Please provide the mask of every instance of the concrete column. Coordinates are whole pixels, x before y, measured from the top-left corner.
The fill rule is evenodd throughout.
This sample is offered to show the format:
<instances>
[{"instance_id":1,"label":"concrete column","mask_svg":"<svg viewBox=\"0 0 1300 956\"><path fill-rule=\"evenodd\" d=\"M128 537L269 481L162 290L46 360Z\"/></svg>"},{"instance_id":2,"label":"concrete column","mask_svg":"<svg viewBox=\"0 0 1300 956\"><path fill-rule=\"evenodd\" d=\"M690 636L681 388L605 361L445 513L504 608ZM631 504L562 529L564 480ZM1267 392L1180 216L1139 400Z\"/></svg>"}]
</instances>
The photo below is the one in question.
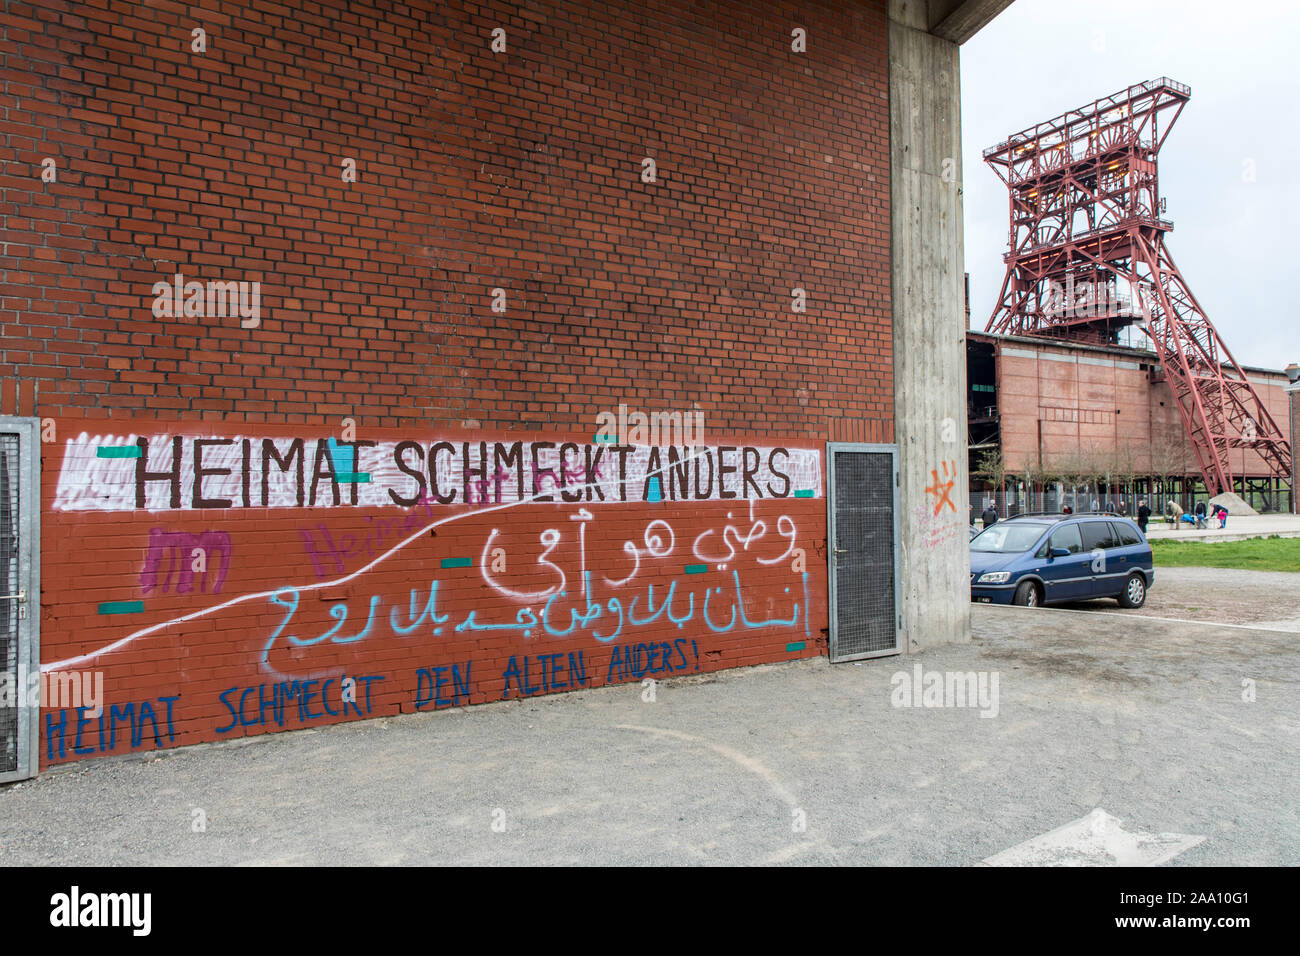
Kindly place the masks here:
<instances>
[{"instance_id":1,"label":"concrete column","mask_svg":"<svg viewBox=\"0 0 1300 956\"><path fill-rule=\"evenodd\" d=\"M928 646L970 640L966 383L959 61L957 44L927 32L932 13L923 0L891 0L889 32L891 135L893 362L895 381L895 432L900 462L901 583L904 652L915 652Z\"/></svg>"}]
</instances>

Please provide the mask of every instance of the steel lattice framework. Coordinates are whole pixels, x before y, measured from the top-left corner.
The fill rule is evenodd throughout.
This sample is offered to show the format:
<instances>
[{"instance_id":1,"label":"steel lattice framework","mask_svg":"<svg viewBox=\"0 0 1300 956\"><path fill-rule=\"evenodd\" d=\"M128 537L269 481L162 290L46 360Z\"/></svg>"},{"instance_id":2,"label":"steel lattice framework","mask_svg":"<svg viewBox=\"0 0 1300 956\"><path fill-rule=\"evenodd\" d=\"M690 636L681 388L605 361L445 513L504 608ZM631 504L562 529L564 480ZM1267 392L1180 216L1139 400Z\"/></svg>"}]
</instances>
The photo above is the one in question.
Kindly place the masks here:
<instances>
[{"instance_id":1,"label":"steel lattice framework","mask_svg":"<svg viewBox=\"0 0 1300 956\"><path fill-rule=\"evenodd\" d=\"M1255 448L1273 475L1290 481L1292 449L1180 274L1164 242L1173 224L1159 217L1165 207L1158 190L1157 154L1190 96L1190 88L1162 76L1030 128L983 152L984 159L1007 185L1010 193L1010 250L1000 299L986 327L988 332L1061 338L1076 342L1114 343L1123 326L1138 325L1152 341L1208 488L1214 493L1233 489L1229 448Z\"/></svg>"}]
</instances>

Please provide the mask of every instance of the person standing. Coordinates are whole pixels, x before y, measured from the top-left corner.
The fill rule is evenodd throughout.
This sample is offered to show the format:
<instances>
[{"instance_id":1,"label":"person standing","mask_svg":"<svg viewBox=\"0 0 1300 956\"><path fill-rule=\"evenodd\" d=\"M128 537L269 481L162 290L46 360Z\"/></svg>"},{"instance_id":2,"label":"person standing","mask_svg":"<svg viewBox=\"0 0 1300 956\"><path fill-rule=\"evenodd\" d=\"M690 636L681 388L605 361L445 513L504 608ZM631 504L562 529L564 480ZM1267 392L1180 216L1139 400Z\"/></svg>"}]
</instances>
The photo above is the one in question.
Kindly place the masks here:
<instances>
[{"instance_id":1,"label":"person standing","mask_svg":"<svg viewBox=\"0 0 1300 956\"><path fill-rule=\"evenodd\" d=\"M1195 508L1195 515L1196 519L1195 526L1198 530L1207 528L1206 515L1206 504L1202 501L1198 501Z\"/></svg>"},{"instance_id":2,"label":"person standing","mask_svg":"<svg viewBox=\"0 0 1300 956\"><path fill-rule=\"evenodd\" d=\"M1228 511L1225 506L1219 504L1218 516L1220 520L1220 524L1219 526L1222 530L1226 525L1226 520L1228 516Z\"/></svg>"},{"instance_id":3,"label":"person standing","mask_svg":"<svg viewBox=\"0 0 1300 956\"><path fill-rule=\"evenodd\" d=\"M1175 501L1171 499L1167 502L1166 509L1166 515L1172 518L1175 530L1180 530L1180 526L1184 512L1181 506Z\"/></svg>"},{"instance_id":4,"label":"person standing","mask_svg":"<svg viewBox=\"0 0 1300 956\"><path fill-rule=\"evenodd\" d=\"M1145 498L1139 500L1137 515L1137 523L1144 536L1147 534L1147 526L1151 513Z\"/></svg>"},{"instance_id":5,"label":"person standing","mask_svg":"<svg viewBox=\"0 0 1300 956\"><path fill-rule=\"evenodd\" d=\"M997 513L991 502L986 502L986 507L981 516L984 529L992 526L998 519Z\"/></svg>"}]
</instances>

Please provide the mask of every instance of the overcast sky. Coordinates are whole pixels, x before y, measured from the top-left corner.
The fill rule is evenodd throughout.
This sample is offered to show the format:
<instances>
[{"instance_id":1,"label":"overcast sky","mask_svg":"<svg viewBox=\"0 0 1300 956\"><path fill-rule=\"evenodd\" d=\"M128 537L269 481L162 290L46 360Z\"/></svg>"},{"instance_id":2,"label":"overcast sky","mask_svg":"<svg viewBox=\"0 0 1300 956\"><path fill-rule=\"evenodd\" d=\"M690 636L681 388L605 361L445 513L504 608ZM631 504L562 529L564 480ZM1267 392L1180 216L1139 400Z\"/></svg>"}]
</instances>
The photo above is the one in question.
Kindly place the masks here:
<instances>
[{"instance_id":1,"label":"overcast sky","mask_svg":"<svg viewBox=\"0 0 1300 956\"><path fill-rule=\"evenodd\" d=\"M1143 81L1165 76L1191 87L1191 97L1159 154L1160 184L1174 228L1167 245L1190 288L1239 363L1278 369L1300 358L1300 311L1297 307L1300 182L1300 3L1287 0L1018 0L961 48L966 268L971 277L971 326L984 329L1004 278L1008 235L1008 190L982 160L982 150L1031 125ZM1242 178L1247 159L1254 160L1255 182Z\"/></svg>"}]
</instances>

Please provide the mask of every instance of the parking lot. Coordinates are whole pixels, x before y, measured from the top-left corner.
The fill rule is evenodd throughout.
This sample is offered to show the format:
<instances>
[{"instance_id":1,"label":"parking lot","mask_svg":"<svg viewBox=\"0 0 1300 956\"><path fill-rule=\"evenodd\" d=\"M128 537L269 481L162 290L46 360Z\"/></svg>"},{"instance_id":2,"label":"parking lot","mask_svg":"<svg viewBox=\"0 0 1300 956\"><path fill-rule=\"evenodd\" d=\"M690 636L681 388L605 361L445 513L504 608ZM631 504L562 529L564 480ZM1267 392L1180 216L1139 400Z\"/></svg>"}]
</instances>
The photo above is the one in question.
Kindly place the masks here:
<instances>
[{"instance_id":1,"label":"parking lot","mask_svg":"<svg viewBox=\"0 0 1300 956\"><path fill-rule=\"evenodd\" d=\"M1157 564L1155 585L1148 592L1145 606L1132 611L1119 608L1114 600L1106 599L1060 605L1066 608L1152 617L1231 624L1300 632L1300 573L1269 572L1195 567L1160 568Z\"/></svg>"},{"instance_id":2,"label":"parking lot","mask_svg":"<svg viewBox=\"0 0 1300 956\"><path fill-rule=\"evenodd\" d=\"M1259 628L1261 618L1295 613L1299 583L1181 570L1158 577L1150 604L1140 612L1115 613L1113 602L1092 602L1081 610L973 606L974 641L908 657L830 666L824 659L742 669L660 683L651 702L637 684L432 714L364 722L61 768L0 793L0 861L6 864L772 863L973 864L1098 810L1124 821L1125 830L1205 837L1169 865L1300 863L1300 784L1294 771L1300 747L1300 633ZM920 666L922 673L973 672L997 678L994 706L894 706ZM1185 623L1159 619L1174 613L1218 618L1221 623ZM1223 626L1229 617L1254 627Z\"/></svg>"}]
</instances>

